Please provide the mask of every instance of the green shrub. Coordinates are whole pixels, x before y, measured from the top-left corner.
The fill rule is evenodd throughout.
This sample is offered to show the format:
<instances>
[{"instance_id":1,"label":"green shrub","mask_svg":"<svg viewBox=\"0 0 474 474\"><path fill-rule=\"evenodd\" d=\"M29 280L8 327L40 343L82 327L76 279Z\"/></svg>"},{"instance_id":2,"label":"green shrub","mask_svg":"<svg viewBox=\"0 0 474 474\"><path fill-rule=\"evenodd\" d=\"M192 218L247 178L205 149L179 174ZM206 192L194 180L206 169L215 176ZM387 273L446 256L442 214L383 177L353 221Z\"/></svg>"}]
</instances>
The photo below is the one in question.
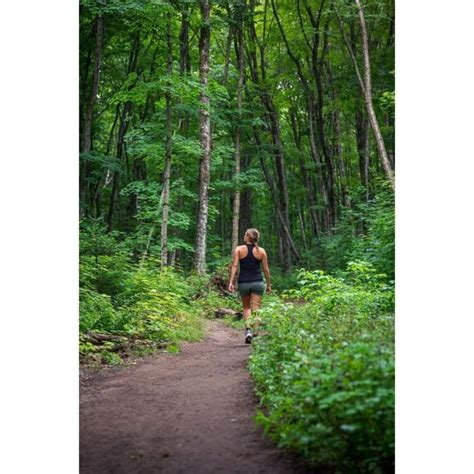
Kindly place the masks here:
<instances>
[{"instance_id":1,"label":"green shrub","mask_svg":"<svg viewBox=\"0 0 474 474\"><path fill-rule=\"evenodd\" d=\"M185 340L198 340L203 334L202 317L214 311L216 307L228 305L219 295L210 288L209 277L187 276L170 268L160 270L158 263L151 259L140 265L124 263L122 273L107 272L105 268L114 269L122 257L117 256L101 256L97 265L94 257L84 257L81 266L83 288L80 289L80 333L91 331L102 331L127 335L134 338L168 344L168 350L179 350L179 342ZM103 363L117 363L119 356L103 349L98 356ZM92 344L81 341L81 352L83 356L91 355L96 356L97 350ZM113 295L98 293L97 288L99 281L109 281L107 287ZM107 261L108 265L101 266L100 260Z\"/></svg>"},{"instance_id":2,"label":"green shrub","mask_svg":"<svg viewBox=\"0 0 474 474\"><path fill-rule=\"evenodd\" d=\"M116 298L120 305L120 318L124 330L131 335L147 338L152 340L169 341L175 341L181 339L196 339L201 333L198 317L202 315L191 303L193 289L182 275L177 273L171 269L161 271L149 266L142 266L128 276L124 283L124 291Z\"/></svg>"},{"instance_id":3,"label":"green shrub","mask_svg":"<svg viewBox=\"0 0 474 474\"><path fill-rule=\"evenodd\" d=\"M110 295L114 298L125 290L125 282L129 275L134 272L134 267L129 261L127 256L123 254L118 254L111 256L107 255L93 256L81 256L80 261L80 283L81 287L86 287L95 289L98 293Z\"/></svg>"},{"instance_id":4,"label":"green shrub","mask_svg":"<svg viewBox=\"0 0 474 474\"><path fill-rule=\"evenodd\" d=\"M79 323L81 332L85 332L93 330L98 330L111 331L115 329L117 324L116 313L112 304L110 296L97 293L96 291L86 288L80 288L80 318Z\"/></svg>"},{"instance_id":5,"label":"green shrub","mask_svg":"<svg viewBox=\"0 0 474 474\"><path fill-rule=\"evenodd\" d=\"M346 271L337 276L330 275L321 270L308 271L302 268L298 273L298 289L293 289L283 292L283 297L302 298L309 302L317 304L319 308L327 313L338 313L354 310L359 314L371 314L379 312L393 311L394 297L393 282L387 282L387 275L377 273L372 263L361 261L348 262Z\"/></svg>"},{"instance_id":6,"label":"green shrub","mask_svg":"<svg viewBox=\"0 0 474 474\"><path fill-rule=\"evenodd\" d=\"M348 262L354 260L363 260L371 263L378 272L386 274L389 279L394 279L395 257L395 214L394 195L392 191L386 188L386 183L376 183L379 192L368 202L361 198L355 199L351 209L345 208L341 210L341 217L333 230L333 234L320 237L313 261L315 265L331 272L335 272L345 268Z\"/></svg>"},{"instance_id":7,"label":"green shrub","mask_svg":"<svg viewBox=\"0 0 474 474\"><path fill-rule=\"evenodd\" d=\"M268 334L254 343L249 368L264 408L256 419L280 446L292 449L302 454L314 465L331 465L341 472L378 472L392 467L394 456L394 318L390 311L393 305L393 291L375 271L371 265L364 262L352 262L347 270L346 278L337 278L318 271L299 273L299 290L287 294L305 298L308 303L301 305L273 302L262 308L261 312Z\"/></svg>"}]
</instances>

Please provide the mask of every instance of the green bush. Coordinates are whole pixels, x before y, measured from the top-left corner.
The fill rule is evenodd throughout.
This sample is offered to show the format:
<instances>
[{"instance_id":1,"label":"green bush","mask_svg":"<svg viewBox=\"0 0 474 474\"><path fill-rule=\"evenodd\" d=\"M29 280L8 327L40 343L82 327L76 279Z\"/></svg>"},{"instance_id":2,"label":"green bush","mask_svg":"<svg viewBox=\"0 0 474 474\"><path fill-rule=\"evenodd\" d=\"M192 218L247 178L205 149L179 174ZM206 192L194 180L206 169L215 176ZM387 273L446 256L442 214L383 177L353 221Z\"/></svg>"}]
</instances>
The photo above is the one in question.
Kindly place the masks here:
<instances>
[{"instance_id":1,"label":"green bush","mask_svg":"<svg viewBox=\"0 0 474 474\"><path fill-rule=\"evenodd\" d=\"M340 272L340 276L332 276L321 270L309 271L302 269L298 272L298 289L287 290L283 293L283 297L302 298L316 305L326 313L337 314L354 310L360 315L374 314L380 312L393 311L394 301L394 291L392 282L387 282L387 275L377 273L374 267L371 263L363 261L348 262L346 272Z\"/></svg>"},{"instance_id":2,"label":"green bush","mask_svg":"<svg viewBox=\"0 0 474 474\"><path fill-rule=\"evenodd\" d=\"M191 304L193 289L186 281L184 277L170 269L159 271L144 267L131 274L125 282L125 289L120 295L119 300L122 306L120 311L124 329L130 334L155 340L174 341L181 339L196 339L200 334L200 326L196 318L201 315Z\"/></svg>"},{"instance_id":3,"label":"green bush","mask_svg":"<svg viewBox=\"0 0 474 474\"><path fill-rule=\"evenodd\" d=\"M202 317L214 311L216 307L226 306L221 297L210 287L209 277L187 276L170 268L160 270L159 263L150 258L141 264L133 264L127 261L123 254L115 255L81 256L80 319L80 332L98 331L121 334L134 338L161 343L167 343L169 350L179 350L178 342L185 340L198 340L202 335ZM119 356L104 349L100 353L102 363L117 363ZM81 354L84 356L97 354L96 347L89 343L81 341Z\"/></svg>"},{"instance_id":4,"label":"green bush","mask_svg":"<svg viewBox=\"0 0 474 474\"><path fill-rule=\"evenodd\" d=\"M80 288L80 331L85 332L95 330L113 331L116 327L117 322L115 310L111 302L110 296L97 293L96 291L86 288Z\"/></svg>"},{"instance_id":5,"label":"green bush","mask_svg":"<svg viewBox=\"0 0 474 474\"><path fill-rule=\"evenodd\" d=\"M128 257L124 253L111 256L107 255L93 256L81 256L80 261L80 283L81 287L85 287L92 288L102 294L108 294L113 298L123 292L125 288L125 282L128 277L134 270L133 265L128 261Z\"/></svg>"},{"instance_id":6,"label":"green bush","mask_svg":"<svg viewBox=\"0 0 474 474\"><path fill-rule=\"evenodd\" d=\"M258 413L257 420L279 445L299 452L314 465L331 465L341 472L378 472L393 468L394 452L394 344L393 291L374 270L373 266L364 262L352 262L347 270L345 278L337 278L318 271L301 271L298 276L300 289L286 294L306 299L307 304L298 305L274 302L262 308L261 312L268 334L255 342L249 363L249 367L264 409Z\"/></svg>"},{"instance_id":7,"label":"green bush","mask_svg":"<svg viewBox=\"0 0 474 474\"><path fill-rule=\"evenodd\" d=\"M368 203L359 199L354 201L351 209L342 209L340 218L334 229L333 235L324 236L319 239L319 243L314 259L314 264L331 272L335 272L345 268L348 262L352 260L362 260L372 263L377 272L386 274L389 279L394 279L395 257L395 214L394 195L392 191L385 189L387 184L377 183L380 188L376 195Z\"/></svg>"}]
</instances>

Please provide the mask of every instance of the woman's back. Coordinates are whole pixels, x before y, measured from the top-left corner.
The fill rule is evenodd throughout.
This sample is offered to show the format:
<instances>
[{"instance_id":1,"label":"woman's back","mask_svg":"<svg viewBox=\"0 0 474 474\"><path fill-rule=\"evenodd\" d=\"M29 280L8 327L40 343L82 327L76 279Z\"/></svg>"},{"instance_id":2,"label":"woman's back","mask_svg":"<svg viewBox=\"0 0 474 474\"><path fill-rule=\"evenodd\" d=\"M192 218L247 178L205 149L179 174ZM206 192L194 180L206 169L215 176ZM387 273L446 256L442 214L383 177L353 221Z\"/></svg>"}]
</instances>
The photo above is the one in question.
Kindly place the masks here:
<instances>
[{"instance_id":1,"label":"woman's back","mask_svg":"<svg viewBox=\"0 0 474 474\"><path fill-rule=\"evenodd\" d=\"M247 249L247 254L243 257L239 259L240 267L238 282L241 283L259 281L263 281L263 277L262 273L260 269L260 264L262 260L263 256L263 249L259 249L253 244L244 244ZM245 253L245 249L244 246L240 246L239 250L239 254ZM261 258L257 258L254 254L258 254L259 252L262 256Z\"/></svg>"}]
</instances>

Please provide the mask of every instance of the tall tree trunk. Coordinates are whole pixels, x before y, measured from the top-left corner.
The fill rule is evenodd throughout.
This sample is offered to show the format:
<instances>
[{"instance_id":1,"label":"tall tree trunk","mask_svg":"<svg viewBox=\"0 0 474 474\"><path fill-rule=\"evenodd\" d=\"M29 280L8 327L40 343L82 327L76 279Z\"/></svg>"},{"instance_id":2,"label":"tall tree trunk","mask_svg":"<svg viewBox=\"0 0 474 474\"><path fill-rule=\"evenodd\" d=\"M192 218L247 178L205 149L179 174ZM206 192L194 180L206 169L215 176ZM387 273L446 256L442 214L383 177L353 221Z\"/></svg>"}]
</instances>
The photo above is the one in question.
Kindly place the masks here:
<instances>
[{"instance_id":1,"label":"tall tree trunk","mask_svg":"<svg viewBox=\"0 0 474 474\"><path fill-rule=\"evenodd\" d=\"M291 274L291 267L290 244L291 236L289 220L289 199L286 179L285 164L282 145L280 127L277 112L269 95L267 101L270 123L270 129L272 137L273 147L275 158L275 165L276 169L280 203L279 210L282 216L282 224L285 229L284 254L284 269L287 274Z\"/></svg>"},{"instance_id":2,"label":"tall tree trunk","mask_svg":"<svg viewBox=\"0 0 474 474\"><path fill-rule=\"evenodd\" d=\"M94 108L97 98L99 86L100 70L102 58L103 38L103 30L104 28L102 15L98 14L95 20L95 41L96 39L95 49L94 68L93 73L91 90L87 102L85 114L83 130L82 151L84 153L89 153L92 148L92 128ZM83 204L85 200L86 190L86 186L85 182L89 173L89 162L85 161L82 166L80 177L80 192L81 196L80 203ZM81 214L83 213L83 209L80 210Z\"/></svg>"},{"instance_id":3,"label":"tall tree trunk","mask_svg":"<svg viewBox=\"0 0 474 474\"><path fill-rule=\"evenodd\" d=\"M350 55L356 74L358 80L362 90L369 120L376 142L379 160L383 171L393 190L395 189L395 180L393 170L388 155L375 112L372 99L371 70L369 52L369 45L364 12L359 0L354 0L358 11L359 22L361 27L362 49L364 68L364 78L362 78L355 54L354 48L351 45L344 31L343 23L341 18L336 9L335 11L339 22L340 31Z\"/></svg>"},{"instance_id":4,"label":"tall tree trunk","mask_svg":"<svg viewBox=\"0 0 474 474\"><path fill-rule=\"evenodd\" d=\"M313 185L309 177L306 165L303 158L303 151L301 141L300 123L297 116L296 107L290 108L289 113L290 123L293 133L295 143L297 148L300 152L300 156L299 158L302 181L303 186L306 191L309 205L309 211L312 223L313 234L318 238L320 237L320 223L316 211L316 198L313 191Z\"/></svg>"},{"instance_id":5,"label":"tall tree trunk","mask_svg":"<svg viewBox=\"0 0 474 474\"><path fill-rule=\"evenodd\" d=\"M368 202L369 198L369 134L368 121L362 110L357 109L355 114L356 136L356 140L359 159L359 172L361 181L365 190L366 201Z\"/></svg>"},{"instance_id":6,"label":"tall tree trunk","mask_svg":"<svg viewBox=\"0 0 474 474\"><path fill-rule=\"evenodd\" d=\"M311 21L314 33L312 45L306 40L311 52L311 58L313 69L313 76L316 81L315 87L316 93L311 89L309 80L305 77L302 61L291 48L277 10L275 0L271 0L273 13L289 56L296 66L296 71L305 92L305 98L308 114L310 149L317 166L319 187L324 203L324 215L325 229L329 232L335 222L336 206L334 191L334 170L332 159L327 150L326 141L323 124L322 109L322 83L318 63L319 31L320 16L324 5L324 0L321 3L318 16L315 18L312 11L305 1L305 6ZM318 147L322 152L325 163L322 163ZM301 23L302 21L298 0L298 12Z\"/></svg>"},{"instance_id":7,"label":"tall tree trunk","mask_svg":"<svg viewBox=\"0 0 474 474\"><path fill-rule=\"evenodd\" d=\"M311 65L315 91L314 109L311 115L314 121L317 141L323 160L324 158L326 192L327 196L328 208L327 213L328 225L327 230L331 232L336 220L335 174L335 167L330 153L324 126L325 122L323 115L324 95L322 77L322 72L324 61L324 57L327 51L324 44L321 58L319 53L321 30L326 31L327 27L320 28L320 23L325 1L321 1L316 16L307 0L303 0L304 6L311 24L313 33L312 41L309 45L311 50Z\"/></svg>"},{"instance_id":8,"label":"tall tree trunk","mask_svg":"<svg viewBox=\"0 0 474 474\"><path fill-rule=\"evenodd\" d=\"M385 145L384 141L375 112L372 99L371 70L369 54L369 46L364 11L360 3L360 0L354 0L358 9L362 40L362 48L364 63L364 67L365 89L364 93L369 119L375 138L379 156L383 170L393 189L395 186L394 174Z\"/></svg>"},{"instance_id":9,"label":"tall tree trunk","mask_svg":"<svg viewBox=\"0 0 474 474\"><path fill-rule=\"evenodd\" d=\"M209 60L210 38L210 13L209 0L201 0L200 4L201 14L201 23L199 47L200 53L200 82L202 90L200 97L201 104L199 113L200 119L200 140L202 156L201 157L199 175L199 207L198 211L194 267L198 274L204 274L206 271L206 249L207 233L208 211L208 192L210 177L211 141L210 116L210 101L208 89Z\"/></svg>"},{"instance_id":10,"label":"tall tree trunk","mask_svg":"<svg viewBox=\"0 0 474 474\"><path fill-rule=\"evenodd\" d=\"M343 155L342 140L340 120L340 114L338 110L333 111L334 137L334 156L335 154L339 173L341 193L343 206L347 208L351 208L350 196L348 188L348 183Z\"/></svg>"},{"instance_id":11,"label":"tall tree trunk","mask_svg":"<svg viewBox=\"0 0 474 474\"><path fill-rule=\"evenodd\" d=\"M332 212L331 211L327 181L325 178L326 173L324 171L322 162L316 145L314 128L313 111L310 109L308 117L308 124L309 130L308 134L310 146L311 154L317 168L317 187L323 203L322 220L325 231L330 231L332 219L331 216Z\"/></svg>"},{"instance_id":12,"label":"tall tree trunk","mask_svg":"<svg viewBox=\"0 0 474 474\"><path fill-rule=\"evenodd\" d=\"M299 200L297 200L297 207L299 220L302 237L304 248L306 252L308 249L307 240L306 242L305 226L303 214L301 210L301 206L300 205Z\"/></svg>"},{"instance_id":13,"label":"tall tree trunk","mask_svg":"<svg viewBox=\"0 0 474 474\"><path fill-rule=\"evenodd\" d=\"M249 32L252 45L252 51L249 60L249 64L252 78L259 91L260 98L266 110L268 124L272 139L272 146L275 162L275 166L279 192L278 206L276 210L279 216L283 230L282 234L284 241L282 244L283 258L283 265L285 273L291 273L292 262L291 261L291 250L293 250L299 261L299 255L295 248L291 233L289 221L289 203L288 190L286 182L285 165L278 114L271 97L265 84L266 70L266 65L264 53L265 49L264 44L259 43L254 22L255 10L255 0L251 0L250 5L250 10L252 14L252 18L249 24ZM262 80L260 84L256 63L255 47L258 43L260 51L260 69ZM266 14L267 2L265 2L263 20L263 30L266 31Z\"/></svg>"},{"instance_id":14,"label":"tall tree trunk","mask_svg":"<svg viewBox=\"0 0 474 474\"><path fill-rule=\"evenodd\" d=\"M97 98L99 83L102 54L103 28L103 20L100 14L96 18L95 22L96 40L94 67L91 91L87 103L83 134L83 140L82 149L85 153L90 152L92 140L91 139L91 134L93 118L93 111Z\"/></svg>"},{"instance_id":15,"label":"tall tree trunk","mask_svg":"<svg viewBox=\"0 0 474 474\"><path fill-rule=\"evenodd\" d=\"M172 114L171 95L169 91L171 78L170 77L173 71L172 30L172 15L168 13L167 36L167 43L168 55L167 59L168 89L165 94L166 106L166 138L164 164L162 199L162 212L161 235L161 268L167 266L168 262L168 227L169 211L170 189L170 176L172 153Z\"/></svg>"},{"instance_id":16,"label":"tall tree trunk","mask_svg":"<svg viewBox=\"0 0 474 474\"><path fill-rule=\"evenodd\" d=\"M133 109L133 102L127 101L123 108L117 138L116 152L117 160L123 169L123 162L125 155L125 136L128 128L129 122ZM112 189L109 203L109 207L107 219L107 232L109 233L113 228L113 220L120 184L120 177L121 171L115 170L113 174L112 183ZM136 34L133 39L132 45L129 57L127 72L127 76L131 73L136 71L140 43L139 38L139 34ZM130 84L128 90L131 90L134 86L134 84Z\"/></svg>"},{"instance_id":17,"label":"tall tree trunk","mask_svg":"<svg viewBox=\"0 0 474 474\"><path fill-rule=\"evenodd\" d=\"M286 270L285 265L288 265L287 259L288 259L287 255L290 249L293 252L297 260L300 261L300 256L292 237L290 229L285 220L279 203L277 188L269 171L265 163L265 161L261 153L259 153L260 163L271 194L274 205L276 211L277 223L279 223L279 234L281 254L281 261L284 268ZM261 141L254 126L254 135L258 150L261 148ZM284 245L288 244L288 249L285 250ZM289 271L291 272L291 260L290 263L290 267Z\"/></svg>"},{"instance_id":18,"label":"tall tree trunk","mask_svg":"<svg viewBox=\"0 0 474 474\"><path fill-rule=\"evenodd\" d=\"M241 24L235 36L238 60L239 77L237 87L237 98L238 122L235 128L235 152L234 159L235 163L234 170L235 176L239 176L241 165L241 132L242 110L242 91L244 79L244 64L243 35L242 26ZM240 189L237 187L234 192L233 201L232 234L232 251L238 245L239 239L239 227L240 205Z\"/></svg>"},{"instance_id":19,"label":"tall tree trunk","mask_svg":"<svg viewBox=\"0 0 474 474\"><path fill-rule=\"evenodd\" d=\"M180 51L180 74L183 76L189 72L190 64L189 41L189 7L187 3L184 3L181 12L181 25L179 37Z\"/></svg>"},{"instance_id":20,"label":"tall tree trunk","mask_svg":"<svg viewBox=\"0 0 474 474\"><path fill-rule=\"evenodd\" d=\"M338 166L341 193L343 206L347 208L351 208L350 197L348 187L348 183L346 175L345 165L343 157L342 138L340 118L340 112L336 105L332 113L332 121L334 134L333 137L333 154L336 158L337 168ZM334 78L332 66L330 60L327 63L328 78L330 85L331 100L336 104L336 96Z\"/></svg>"},{"instance_id":21,"label":"tall tree trunk","mask_svg":"<svg viewBox=\"0 0 474 474\"><path fill-rule=\"evenodd\" d=\"M123 162L125 154L125 135L128 129L129 117L132 114L133 106L131 102L127 102L123 107L117 139L117 150L116 155L118 163L123 167ZM114 170L112 180L112 189L110 197L108 214L107 217L107 233L111 232L113 228L113 221L115 210L120 184L120 177L121 171L117 170Z\"/></svg>"},{"instance_id":22,"label":"tall tree trunk","mask_svg":"<svg viewBox=\"0 0 474 474\"><path fill-rule=\"evenodd\" d=\"M222 81L224 86L227 86L230 58L232 42L232 38L234 35L234 29L232 25L230 25L229 28L226 41L226 45L224 63L223 77ZM230 8L227 8L228 13L230 18Z\"/></svg>"}]
</instances>

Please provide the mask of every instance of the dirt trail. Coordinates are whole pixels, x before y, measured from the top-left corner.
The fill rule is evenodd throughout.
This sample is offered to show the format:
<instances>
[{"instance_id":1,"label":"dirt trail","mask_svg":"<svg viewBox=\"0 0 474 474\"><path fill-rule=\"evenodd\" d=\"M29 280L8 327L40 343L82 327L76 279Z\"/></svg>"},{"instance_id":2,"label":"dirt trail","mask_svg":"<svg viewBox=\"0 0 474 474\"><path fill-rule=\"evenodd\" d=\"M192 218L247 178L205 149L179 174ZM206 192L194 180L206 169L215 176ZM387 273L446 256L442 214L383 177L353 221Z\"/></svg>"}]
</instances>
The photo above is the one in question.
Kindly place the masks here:
<instances>
[{"instance_id":1,"label":"dirt trail","mask_svg":"<svg viewBox=\"0 0 474 474\"><path fill-rule=\"evenodd\" d=\"M252 419L255 414L256 400L248 373L245 368L250 349L243 341L243 333L209 320L206 338L200 342L183 344L181 354L156 354L139 361L137 365L103 370L96 374L88 371L81 385L80 442L80 464L82 473L230 473L310 473L299 461L275 448L269 440L263 439L261 430L256 428Z\"/></svg>"}]
</instances>

